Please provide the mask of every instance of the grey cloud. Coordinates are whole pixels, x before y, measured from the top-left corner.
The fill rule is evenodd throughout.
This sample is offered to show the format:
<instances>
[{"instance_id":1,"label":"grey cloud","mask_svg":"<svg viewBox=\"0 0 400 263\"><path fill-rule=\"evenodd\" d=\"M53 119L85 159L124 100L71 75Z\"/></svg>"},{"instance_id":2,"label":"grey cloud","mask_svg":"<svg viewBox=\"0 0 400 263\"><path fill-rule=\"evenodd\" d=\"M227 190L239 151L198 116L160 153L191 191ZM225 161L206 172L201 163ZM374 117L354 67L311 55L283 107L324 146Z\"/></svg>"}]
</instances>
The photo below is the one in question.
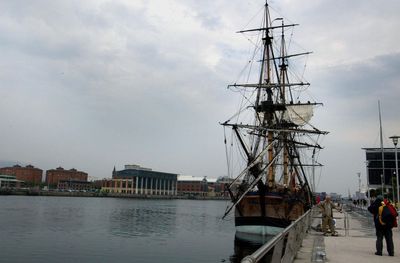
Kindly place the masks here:
<instances>
[{"instance_id":1,"label":"grey cloud","mask_svg":"<svg viewBox=\"0 0 400 263\"><path fill-rule=\"evenodd\" d=\"M400 53L393 53L370 58L358 63L343 65L327 68L323 71L319 71L320 75L316 77L316 84L323 87L326 92L323 92L326 96L335 98L335 100L345 101L350 109L352 104L360 104L370 109L358 113L353 110L352 116L357 119L362 114L371 114L376 111L376 107L371 105L371 101L380 99L385 102L388 108L395 108L400 94L397 83L400 83L400 77L398 74L398 69L400 66ZM394 114L388 111L388 117L392 118Z\"/></svg>"},{"instance_id":2,"label":"grey cloud","mask_svg":"<svg viewBox=\"0 0 400 263\"><path fill-rule=\"evenodd\" d=\"M365 173L363 147L379 147L378 99L381 103L382 115L384 130L384 146L391 147L390 141L387 137L399 130L398 117L395 110L398 106L400 92L397 84L400 80L397 72L400 65L400 53L391 53L393 54L380 55L360 62L329 67L317 71L313 76L313 86L318 88L316 94L324 99L325 107L318 112L315 121L323 128L331 132L323 141L326 148L321 154L320 161L326 165L324 169L320 185L321 189L335 189L340 192L341 182L354 181L349 178L358 172ZM344 193L347 189L341 189ZM353 188L350 183L349 188Z\"/></svg>"},{"instance_id":3,"label":"grey cloud","mask_svg":"<svg viewBox=\"0 0 400 263\"><path fill-rule=\"evenodd\" d=\"M210 15L209 13L199 13L197 16L197 18L201 19L203 26L211 30L214 30L221 26L221 22L219 17L214 15Z\"/></svg>"},{"instance_id":4,"label":"grey cloud","mask_svg":"<svg viewBox=\"0 0 400 263\"><path fill-rule=\"evenodd\" d=\"M156 169L196 175L220 176L226 172L222 129L217 123L227 119L236 111L236 95L226 89L226 85L235 81L248 59L248 40L233 32L253 26L247 23L262 7L260 3L239 0L191 1L171 1L166 3L179 5L183 13L165 12L154 12L155 5L145 1L134 6L128 1L1 1L0 6L0 49L3 55L1 60L0 115L2 126L1 155L3 159L31 163L44 169L53 168L59 165L87 170L90 176L103 177L109 176L113 166L133 162ZM327 150L321 153L321 162L326 163L320 189L343 192L341 181L352 182L345 174L359 171L363 168L361 147L375 139L376 99L381 98L388 132L397 128L395 112L398 98L396 71L399 63L396 37L389 31L397 26L397 1L389 1L386 5L362 1L309 1L275 1L270 3L274 8L300 24L294 35L301 47L315 51L308 69L308 79L312 84L310 92L327 105L317 111L314 125L332 132L325 140ZM203 61L207 48L213 50L218 58L212 67ZM173 18L183 15L180 20L194 26L176 25ZM367 41L373 33L379 34L379 39ZM341 46L331 46L340 39Z\"/></svg>"}]
</instances>

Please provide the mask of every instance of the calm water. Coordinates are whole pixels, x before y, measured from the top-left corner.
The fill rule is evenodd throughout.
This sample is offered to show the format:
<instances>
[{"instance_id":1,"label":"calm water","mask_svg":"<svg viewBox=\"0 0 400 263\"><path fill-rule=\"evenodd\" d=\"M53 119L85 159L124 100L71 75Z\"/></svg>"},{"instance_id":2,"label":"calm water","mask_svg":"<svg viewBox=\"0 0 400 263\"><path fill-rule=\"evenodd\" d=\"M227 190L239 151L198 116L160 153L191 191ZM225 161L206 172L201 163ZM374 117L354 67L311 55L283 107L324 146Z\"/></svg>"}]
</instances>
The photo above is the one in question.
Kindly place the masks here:
<instances>
[{"instance_id":1,"label":"calm water","mask_svg":"<svg viewBox=\"0 0 400 263\"><path fill-rule=\"evenodd\" d=\"M106 198L50 197L6 196L0 196L0 262L186 262L237 262L243 255L254 250L253 246L235 242L235 232L233 219L220 220L227 203L226 201L170 200L150 200Z\"/></svg>"}]
</instances>

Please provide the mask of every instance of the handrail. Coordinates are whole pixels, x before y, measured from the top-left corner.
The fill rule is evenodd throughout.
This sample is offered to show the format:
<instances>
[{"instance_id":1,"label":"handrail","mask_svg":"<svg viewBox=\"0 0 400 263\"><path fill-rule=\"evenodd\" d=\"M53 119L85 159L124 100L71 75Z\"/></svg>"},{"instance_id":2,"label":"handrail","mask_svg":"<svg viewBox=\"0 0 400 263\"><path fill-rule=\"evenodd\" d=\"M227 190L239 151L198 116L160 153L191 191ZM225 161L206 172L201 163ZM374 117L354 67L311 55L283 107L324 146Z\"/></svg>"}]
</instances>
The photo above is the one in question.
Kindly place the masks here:
<instances>
[{"instance_id":1,"label":"handrail","mask_svg":"<svg viewBox=\"0 0 400 263\"><path fill-rule=\"evenodd\" d=\"M277 235L268 242L262 246L252 254L247 256L242 259L241 263L255 263L259 261L272 249L274 249L272 259L272 263L279 262L292 262L301 244L306 231L308 228L310 221L310 215L313 209L309 209L308 211ZM286 235L288 237L286 242L286 246L284 243ZM282 251L285 246L285 252Z\"/></svg>"}]
</instances>

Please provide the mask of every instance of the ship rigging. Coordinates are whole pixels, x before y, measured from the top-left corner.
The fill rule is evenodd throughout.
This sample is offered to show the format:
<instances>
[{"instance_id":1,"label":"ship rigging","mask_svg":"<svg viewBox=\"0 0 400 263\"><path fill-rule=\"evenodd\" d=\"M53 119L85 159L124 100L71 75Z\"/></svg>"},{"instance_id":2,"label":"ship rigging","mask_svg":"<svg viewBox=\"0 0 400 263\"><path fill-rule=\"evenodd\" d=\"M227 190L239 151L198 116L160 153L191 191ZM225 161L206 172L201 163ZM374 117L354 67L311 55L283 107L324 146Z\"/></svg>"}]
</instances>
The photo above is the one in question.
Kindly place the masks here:
<instances>
[{"instance_id":1,"label":"ship rigging","mask_svg":"<svg viewBox=\"0 0 400 263\"><path fill-rule=\"evenodd\" d=\"M221 123L224 127L224 131L228 129L232 131L230 146L237 145L241 156L244 167L227 187L233 203L225 210L224 218L235 207L235 224L239 232L274 234L280 229L285 227L311 207L312 203L312 190L308 181L310 177L307 173L307 167L321 166L314 159L315 151L323 148L319 143L320 136L329 133L319 129L311 123L314 108L323 104L304 98L303 94L311 84L292 72L291 60L311 54L311 52L288 53L288 47L285 36L286 30L291 29L299 24L285 24L283 18L277 18L272 20L268 3L266 3L263 19L263 26L237 32L242 34L257 33L261 47L256 47L253 54L259 51L259 57L252 55L253 60L260 64L257 74L249 72L246 78L252 81L228 85L228 89L240 91L243 96L239 111L226 121ZM228 165L235 163L230 160L232 155L227 152ZM306 157L313 155L313 159L310 165ZM225 134L226 149L229 148L227 137ZM230 167L229 172L235 170Z\"/></svg>"}]
</instances>

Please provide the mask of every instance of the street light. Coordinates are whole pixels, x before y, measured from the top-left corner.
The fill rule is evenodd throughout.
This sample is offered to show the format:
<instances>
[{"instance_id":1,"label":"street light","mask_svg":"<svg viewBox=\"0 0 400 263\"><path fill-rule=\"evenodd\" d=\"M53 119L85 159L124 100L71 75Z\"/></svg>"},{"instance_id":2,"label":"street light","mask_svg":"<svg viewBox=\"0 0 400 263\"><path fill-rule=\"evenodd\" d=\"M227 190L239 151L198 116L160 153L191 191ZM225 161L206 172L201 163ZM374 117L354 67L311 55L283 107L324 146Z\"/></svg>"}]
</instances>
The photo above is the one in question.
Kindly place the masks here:
<instances>
[{"instance_id":1,"label":"street light","mask_svg":"<svg viewBox=\"0 0 400 263\"><path fill-rule=\"evenodd\" d=\"M396 204L395 194L395 190L394 192L395 187L394 178L396 174L394 170L393 172L394 169L391 169L391 177L392 193L392 199ZM396 181L397 183L397 180ZM396 188L397 190L397 187Z\"/></svg>"},{"instance_id":2,"label":"street light","mask_svg":"<svg viewBox=\"0 0 400 263\"><path fill-rule=\"evenodd\" d=\"M366 171L367 187L368 201L368 205L370 205L371 197L370 191L369 176L369 161L364 162L366 163Z\"/></svg>"},{"instance_id":3,"label":"street light","mask_svg":"<svg viewBox=\"0 0 400 263\"><path fill-rule=\"evenodd\" d=\"M398 138L399 140L400 136L398 136L394 135L396 136L391 136L390 139L392 139L393 143L395 147L395 158L396 176L396 180L397 198L397 208L400 201L399 194L399 178L398 167L397 150Z\"/></svg>"}]
</instances>

